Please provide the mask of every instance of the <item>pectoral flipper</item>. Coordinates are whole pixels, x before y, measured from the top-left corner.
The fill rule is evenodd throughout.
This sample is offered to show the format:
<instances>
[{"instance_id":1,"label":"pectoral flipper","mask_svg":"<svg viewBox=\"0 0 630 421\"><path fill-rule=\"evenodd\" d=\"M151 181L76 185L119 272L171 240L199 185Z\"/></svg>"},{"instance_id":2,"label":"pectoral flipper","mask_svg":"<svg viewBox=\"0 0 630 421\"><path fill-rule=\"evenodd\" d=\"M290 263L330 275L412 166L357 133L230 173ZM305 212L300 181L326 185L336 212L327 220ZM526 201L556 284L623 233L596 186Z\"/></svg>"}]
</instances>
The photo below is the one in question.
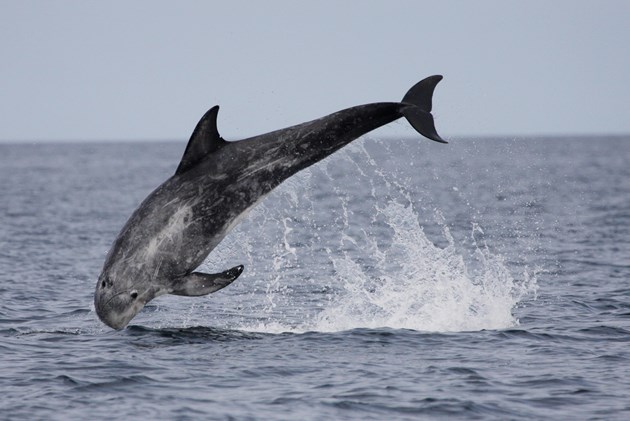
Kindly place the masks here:
<instances>
[{"instance_id":1,"label":"pectoral flipper","mask_svg":"<svg viewBox=\"0 0 630 421\"><path fill-rule=\"evenodd\" d=\"M170 294L184 296L203 296L217 291L227 286L237 279L243 271L244 266L240 265L223 272L214 274L209 274L198 272L194 272L186 276L174 280L172 284L172 288L169 292Z\"/></svg>"}]
</instances>

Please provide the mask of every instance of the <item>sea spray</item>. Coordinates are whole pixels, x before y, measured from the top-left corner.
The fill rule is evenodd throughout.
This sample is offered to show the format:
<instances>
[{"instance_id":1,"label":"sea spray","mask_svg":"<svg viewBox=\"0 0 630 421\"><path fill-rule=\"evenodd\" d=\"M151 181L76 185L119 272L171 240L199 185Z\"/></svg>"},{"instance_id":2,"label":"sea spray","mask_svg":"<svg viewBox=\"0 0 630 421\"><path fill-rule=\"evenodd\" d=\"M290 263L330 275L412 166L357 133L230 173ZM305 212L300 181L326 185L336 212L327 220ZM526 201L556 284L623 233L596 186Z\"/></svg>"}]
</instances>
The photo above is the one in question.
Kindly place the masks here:
<instances>
[{"instance_id":1,"label":"sea spray","mask_svg":"<svg viewBox=\"0 0 630 421\"><path fill-rule=\"evenodd\" d=\"M536 287L535 278L529 277L522 281L514 280L501 257L491 253L487 247L475 249L476 274L472 274L463 254L459 253L447 226L442 224L444 238L449 242L446 248L438 247L428 240L417 220L412 206L392 203L384 209L388 223L395 231L393 245L383 253L378 254L379 265L368 273L346 256L334 257L337 280L342 287L331 302L318 316L310 329L320 331L337 331L361 327L370 328L388 327L430 331L460 331L507 328L519 323L512 314L512 310L522 296ZM391 271L390 259L401 263L398 271ZM475 225L470 236L479 228Z\"/></svg>"},{"instance_id":2,"label":"sea spray","mask_svg":"<svg viewBox=\"0 0 630 421\"><path fill-rule=\"evenodd\" d=\"M536 271L525 268L521 279L514 278L501 254L495 254L483 238L483 230L479 222L469 221L469 234L455 237L437 205L427 208L424 195L409 190L409 177L383 170L366 149L362 141L318 165L291 178L257 207L248 216L210 257L207 270L212 271L226 265L246 261L249 265L241 279L219 296L213 298L219 305L208 305L208 312L215 313L235 299L249 303L247 308L238 307L238 316L232 313L213 318L212 323L235 329L268 332L338 331L359 328L396 328L426 331L464 331L508 328L519 324L512 311L521 300L537 290ZM418 220L426 219L427 214L433 214L430 237Z\"/></svg>"}]
</instances>

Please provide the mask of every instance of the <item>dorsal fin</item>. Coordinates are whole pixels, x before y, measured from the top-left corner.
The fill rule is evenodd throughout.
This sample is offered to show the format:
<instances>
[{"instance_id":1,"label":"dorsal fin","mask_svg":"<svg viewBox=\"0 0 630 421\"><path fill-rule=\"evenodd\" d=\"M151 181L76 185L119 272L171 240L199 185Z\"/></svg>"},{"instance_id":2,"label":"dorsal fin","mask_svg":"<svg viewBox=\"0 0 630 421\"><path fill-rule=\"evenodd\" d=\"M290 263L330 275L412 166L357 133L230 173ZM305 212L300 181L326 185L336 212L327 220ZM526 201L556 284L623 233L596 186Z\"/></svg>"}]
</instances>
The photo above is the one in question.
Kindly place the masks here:
<instances>
[{"instance_id":1,"label":"dorsal fin","mask_svg":"<svg viewBox=\"0 0 630 421\"><path fill-rule=\"evenodd\" d=\"M176 171L176 175L183 173L187 171L194 166L209 154L217 150L227 142L219 135L216 124L219 105L213 107L203 115L193 132L187 146L180 163Z\"/></svg>"}]
</instances>

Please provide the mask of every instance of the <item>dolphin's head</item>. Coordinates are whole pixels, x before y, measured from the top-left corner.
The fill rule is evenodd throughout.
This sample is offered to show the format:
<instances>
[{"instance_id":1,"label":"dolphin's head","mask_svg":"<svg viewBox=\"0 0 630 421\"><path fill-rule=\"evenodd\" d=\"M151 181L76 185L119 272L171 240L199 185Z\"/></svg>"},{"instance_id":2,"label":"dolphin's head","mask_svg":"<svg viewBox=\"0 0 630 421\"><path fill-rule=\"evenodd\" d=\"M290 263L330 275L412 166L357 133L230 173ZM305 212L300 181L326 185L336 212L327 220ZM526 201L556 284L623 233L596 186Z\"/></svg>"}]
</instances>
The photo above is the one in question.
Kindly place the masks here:
<instances>
[{"instance_id":1,"label":"dolphin's head","mask_svg":"<svg viewBox=\"0 0 630 421\"><path fill-rule=\"evenodd\" d=\"M150 283L143 279L142 274L132 274L136 276L130 276L129 271L124 271L122 274L115 270L105 268L99 277L96 287L94 302L97 315L102 322L115 329L122 329L131 321L146 304L156 296L156 289Z\"/></svg>"}]
</instances>

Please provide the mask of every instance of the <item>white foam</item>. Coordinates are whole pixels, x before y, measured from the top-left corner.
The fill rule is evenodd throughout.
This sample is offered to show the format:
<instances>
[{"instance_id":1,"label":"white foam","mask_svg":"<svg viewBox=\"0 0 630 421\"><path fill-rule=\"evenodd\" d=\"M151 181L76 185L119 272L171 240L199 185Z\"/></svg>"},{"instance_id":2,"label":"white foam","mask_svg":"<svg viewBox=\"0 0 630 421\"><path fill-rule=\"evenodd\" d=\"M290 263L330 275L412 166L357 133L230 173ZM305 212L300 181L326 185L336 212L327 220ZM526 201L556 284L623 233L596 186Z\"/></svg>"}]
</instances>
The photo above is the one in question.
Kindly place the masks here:
<instances>
[{"instance_id":1,"label":"white foam","mask_svg":"<svg viewBox=\"0 0 630 421\"><path fill-rule=\"evenodd\" d=\"M335 259L338 280L344 288L317 317L311 329L321 331L338 331L360 327L373 328L384 327L410 329L424 331L464 331L507 328L518 324L511 311L523 295L536 288L535 279L530 277L520 282L514 279L500 257L491 253L488 248L475 248L475 258L480 267L473 271L460 254L446 225L441 226L449 246L440 249L427 239L411 207L392 202L383 211L389 224L395 232L393 244L384 252L379 253L377 270L381 273L377 280L346 256ZM390 271L390 259L399 262L398 270Z\"/></svg>"},{"instance_id":2,"label":"white foam","mask_svg":"<svg viewBox=\"0 0 630 421\"><path fill-rule=\"evenodd\" d=\"M317 331L332 332L363 328L379 328L410 329L420 331L470 331L502 329L516 326L518 321L511 312L523 297L535 292L537 288L535 273L524 273L523 279L514 279L500 255L492 254L488 247L475 245L473 260L468 262L458 249L446 225L441 225L448 244L445 248L438 247L428 240L411 206L392 202L383 211L388 223L394 231L394 240L388 248L381 251L376 238L369 251L378 264L368 270L347 255L330 254L336 273L333 282L339 286L333 295L321 301L321 312L301 323L290 323L280 317L241 325L241 329L268 333ZM271 287L266 293L271 303L278 297L270 297L278 291ZM474 224L471 233L472 240L480 228ZM279 281L277 276L272 283L277 287Z\"/></svg>"}]
</instances>

